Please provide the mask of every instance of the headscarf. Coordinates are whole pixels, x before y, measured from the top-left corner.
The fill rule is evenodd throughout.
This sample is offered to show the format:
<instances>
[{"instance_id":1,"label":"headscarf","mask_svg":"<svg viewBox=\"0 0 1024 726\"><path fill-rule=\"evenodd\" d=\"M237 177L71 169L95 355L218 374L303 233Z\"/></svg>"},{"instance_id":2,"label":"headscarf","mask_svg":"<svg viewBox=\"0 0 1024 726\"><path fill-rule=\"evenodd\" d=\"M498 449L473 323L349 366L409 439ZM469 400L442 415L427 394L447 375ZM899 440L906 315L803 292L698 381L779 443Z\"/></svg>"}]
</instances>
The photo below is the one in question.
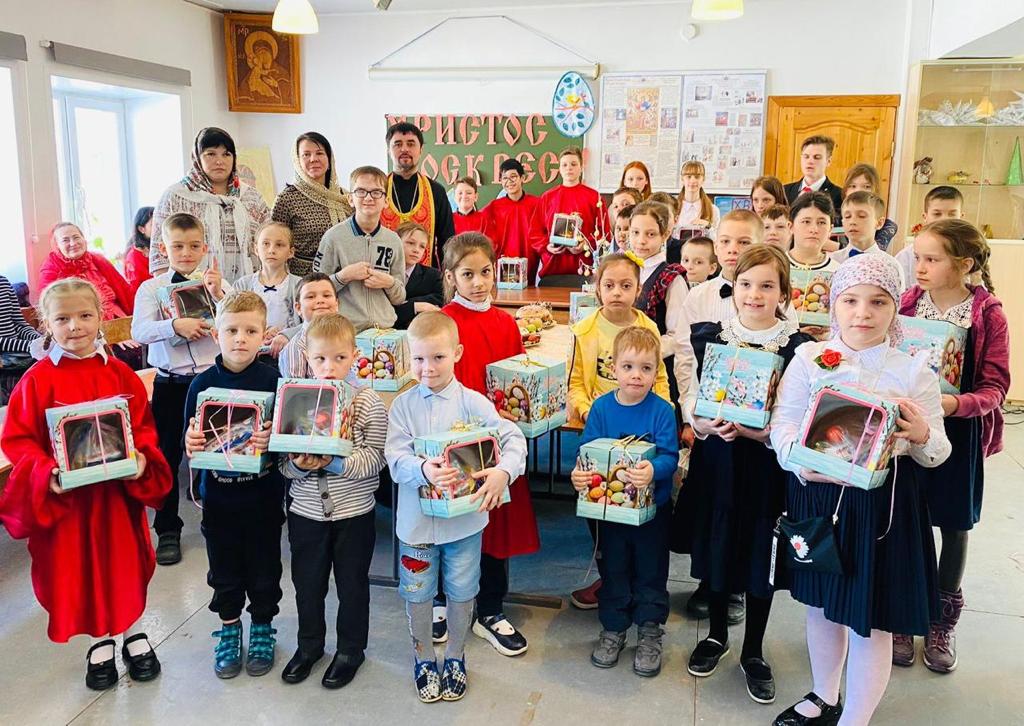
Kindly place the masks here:
<instances>
[{"instance_id":1,"label":"headscarf","mask_svg":"<svg viewBox=\"0 0 1024 726\"><path fill-rule=\"evenodd\" d=\"M214 134L224 137L231 144L224 146L231 152L233 161L231 173L227 181L228 191L227 197L238 197L240 193L240 182L237 172L237 157L233 141L227 132L216 127L205 127L199 131L195 138L191 154L191 168L181 182L190 192L204 192L215 195L211 181L201 166L201 157L203 150L209 146L203 147L202 143L206 136Z\"/></svg>"},{"instance_id":2,"label":"headscarf","mask_svg":"<svg viewBox=\"0 0 1024 726\"><path fill-rule=\"evenodd\" d=\"M835 309L837 299L847 289L862 284L873 285L880 288L892 297L897 312L901 296L900 272L899 263L888 254L864 254L851 257L840 265L832 277L830 294L831 330L833 336L838 336L840 331ZM903 340L903 333L898 314L894 314L888 333L890 346L896 346Z\"/></svg>"},{"instance_id":3,"label":"headscarf","mask_svg":"<svg viewBox=\"0 0 1024 726\"><path fill-rule=\"evenodd\" d=\"M329 145L324 150L328 153L329 164L326 185L318 183L306 174L302 167L298 152L299 142L304 138L314 142L316 141L304 136L297 140L293 148L293 165L295 173L295 178L293 185L301 194L312 202L325 207L328 211L332 225L336 224L352 215L353 211L346 194L339 184L336 164L333 153Z\"/></svg>"}]
</instances>

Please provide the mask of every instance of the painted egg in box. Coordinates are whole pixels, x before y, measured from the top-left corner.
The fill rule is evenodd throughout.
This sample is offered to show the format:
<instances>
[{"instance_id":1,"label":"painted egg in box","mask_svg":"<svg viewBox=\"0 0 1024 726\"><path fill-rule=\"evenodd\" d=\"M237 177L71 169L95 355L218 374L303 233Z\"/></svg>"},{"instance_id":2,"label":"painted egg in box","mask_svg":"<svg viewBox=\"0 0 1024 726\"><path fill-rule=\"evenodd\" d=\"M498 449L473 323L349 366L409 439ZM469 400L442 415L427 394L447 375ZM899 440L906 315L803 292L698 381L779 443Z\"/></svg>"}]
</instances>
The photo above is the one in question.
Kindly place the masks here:
<instances>
[{"instance_id":1,"label":"painted egg in box","mask_svg":"<svg viewBox=\"0 0 1024 726\"><path fill-rule=\"evenodd\" d=\"M389 379L394 378L394 363L392 355L388 350L376 350L372 362L369 358L361 357L356 361L357 371L357 375L361 378L366 378Z\"/></svg>"}]
</instances>

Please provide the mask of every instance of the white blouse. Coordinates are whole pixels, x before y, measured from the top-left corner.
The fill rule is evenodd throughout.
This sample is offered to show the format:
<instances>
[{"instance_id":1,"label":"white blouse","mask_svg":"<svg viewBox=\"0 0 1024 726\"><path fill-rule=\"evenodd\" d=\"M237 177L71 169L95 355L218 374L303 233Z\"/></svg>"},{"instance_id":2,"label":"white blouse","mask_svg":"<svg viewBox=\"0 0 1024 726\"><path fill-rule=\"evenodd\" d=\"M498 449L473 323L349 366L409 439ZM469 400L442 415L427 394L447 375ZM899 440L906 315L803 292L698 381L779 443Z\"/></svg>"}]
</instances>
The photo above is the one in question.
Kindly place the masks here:
<instances>
[{"instance_id":1,"label":"white blouse","mask_svg":"<svg viewBox=\"0 0 1024 726\"><path fill-rule=\"evenodd\" d=\"M666 315L666 332L661 335L661 353L663 358L675 355L679 350L676 334L683 315L683 307L688 293L688 289L685 279L681 276L675 278L669 286L665 297ZM646 259L640 272L640 285L643 286L660 264L666 261L666 254L664 250Z\"/></svg>"},{"instance_id":2,"label":"white blouse","mask_svg":"<svg viewBox=\"0 0 1024 726\"><path fill-rule=\"evenodd\" d=\"M697 219L701 219L701 203L700 199L694 202L690 202L686 201L681 198L681 209L674 226L672 233L674 237L678 237L681 229L685 227L692 227ZM714 240L721 217L721 213L717 206L712 204L712 213L710 223L707 229L707 236Z\"/></svg>"},{"instance_id":3,"label":"white blouse","mask_svg":"<svg viewBox=\"0 0 1024 726\"><path fill-rule=\"evenodd\" d=\"M837 337L830 340L805 343L798 348L782 379L771 419L770 440L783 468L798 474L801 466L788 464L790 448L797 441L805 420L810 414L809 406L813 390L822 383L843 383L863 386L886 398L908 398L921 408L930 430L929 439L922 445L915 445L903 440L897 442L895 456L907 454L924 467L936 467L946 460L951 452L951 445L945 433L938 377L928 368L926 357L914 358L890 346L888 339L882 344L860 351L853 351ZM813 361L826 349L838 351L843 355L840 364L833 370L823 369Z\"/></svg>"}]
</instances>

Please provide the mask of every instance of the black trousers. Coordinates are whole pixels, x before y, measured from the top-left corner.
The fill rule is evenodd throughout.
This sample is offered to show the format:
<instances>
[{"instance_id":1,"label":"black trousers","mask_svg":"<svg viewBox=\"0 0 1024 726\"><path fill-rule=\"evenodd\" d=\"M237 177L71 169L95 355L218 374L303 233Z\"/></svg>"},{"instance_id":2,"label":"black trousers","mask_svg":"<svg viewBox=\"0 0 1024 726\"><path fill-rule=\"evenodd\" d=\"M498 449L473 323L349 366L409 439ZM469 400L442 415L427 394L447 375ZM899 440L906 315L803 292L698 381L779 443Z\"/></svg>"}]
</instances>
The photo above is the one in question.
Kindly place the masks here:
<instances>
[{"instance_id":1,"label":"black trousers","mask_svg":"<svg viewBox=\"0 0 1024 726\"><path fill-rule=\"evenodd\" d=\"M281 532L284 521L282 501L283 487L277 474L273 474L247 484L219 484L207 479L203 504L202 532L205 538L209 564L207 580L214 593L209 607L225 621L232 621L240 616L247 598L249 602L248 610L254 623L270 623L278 613L282 592L280 585L282 575Z\"/></svg>"},{"instance_id":2,"label":"black trousers","mask_svg":"<svg viewBox=\"0 0 1024 726\"><path fill-rule=\"evenodd\" d=\"M179 516L179 487L178 474L183 454L184 410L187 394L192 377L176 376L171 380L158 375L154 381L152 405L160 448L171 470L173 483L171 489L154 518L154 529L158 535L170 532L180 533L183 527L183 522Z\"/></svg>"},{"instance_id":3,"label":"black trousers","mask_svg":"<svg viewBox=\"0 0 1024 726\"><path fill-rule=\"evenodd\" d=\"M365 650L368 640L369 618L369 570L376 539L375 514L371 511L356 517L330 522L313 521L289 511L288 520L292 580L295 588L298 617L298 650L308 657L317 657L324 652L326 632L325 602L328 592L330 575L333 570L339 605L336 618L337 652L347 655L358 655Z\"/></svg>"}]
</instances>

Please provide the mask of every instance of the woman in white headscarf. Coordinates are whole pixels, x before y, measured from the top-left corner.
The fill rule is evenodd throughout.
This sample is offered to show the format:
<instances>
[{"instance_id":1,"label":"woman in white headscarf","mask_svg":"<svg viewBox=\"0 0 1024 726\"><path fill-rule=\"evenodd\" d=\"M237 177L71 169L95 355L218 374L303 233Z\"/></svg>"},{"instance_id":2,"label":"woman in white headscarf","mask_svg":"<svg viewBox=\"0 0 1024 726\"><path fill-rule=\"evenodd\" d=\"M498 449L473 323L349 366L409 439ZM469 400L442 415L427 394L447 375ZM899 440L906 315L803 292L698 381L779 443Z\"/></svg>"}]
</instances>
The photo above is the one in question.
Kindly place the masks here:
<instances>
[{"instance_id":1,"label":"woman in white headscarf","mask_svg":"<svg viewBox=\"0 0 1024 726\"><path fill-rule=\"evenodd\" d=\"M290 273L303 276L312 271L313 261L324 233L336 224L352 215L353 211L345 191L339 185L337 169L330 144L324 136L316 132L307 132L297 138L293 154L295 179L280 192L275 201L271 215L273 220L287 224L292 231L295 255L289 262Z\"/></svg>"}]
</instances>

